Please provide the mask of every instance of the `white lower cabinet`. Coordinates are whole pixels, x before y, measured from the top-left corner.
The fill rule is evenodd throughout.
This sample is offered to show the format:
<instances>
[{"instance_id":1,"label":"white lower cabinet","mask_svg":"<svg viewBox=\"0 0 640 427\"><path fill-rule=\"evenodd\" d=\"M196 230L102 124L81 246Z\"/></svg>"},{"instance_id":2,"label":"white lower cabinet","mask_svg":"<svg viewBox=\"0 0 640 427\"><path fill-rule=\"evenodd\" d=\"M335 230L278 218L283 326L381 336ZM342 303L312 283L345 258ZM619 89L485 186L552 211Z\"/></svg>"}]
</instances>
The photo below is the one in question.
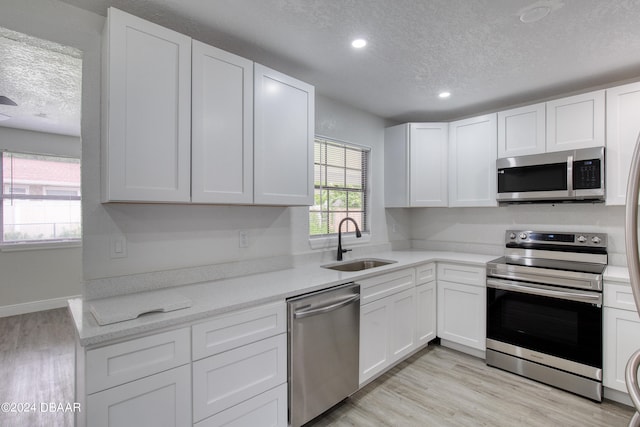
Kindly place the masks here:
<instances>
[{"instance_id":1,"label":"white lower cabinet","mask_svg":"<svg viewBox=\"0 0 640 427\"><path fill-rule=\"evenodd\" d=\"M424 266L418 267L416 277L417 284L416 289L416 314L417 318L416 327L416 335L417 345L421 346L436 338L437 307L436 268L435 263L431 263Z\"/></svg>"},{"instance_id":2,"label":"white lower cabinet","mask_svg":"<svg viewBox=\"0 0 640 427\"><path fill-rule=\"evenodd\" d=\"M627 393L625 378L625 371L626 363L634 352L640 348L640 317L636 311L630 286L611 283L605 283L604 288L603 331L603 385L619 392Z\"/></svg>"},{"instance_id":3,"label":"white lower cabinet","mask_svg":"<svg viewBox=\"0 0 640 427\"><path fill-rule=\"evenodd\" d=\"M219 413L195 424L194 427L217 427L221 426L232 427L251 427L255 426L274 427L287 427L288 423L288 418L287 401L288 395L287 384L286 383L268 391Z\"/></svg>"},{"instance_id":4,"label":"white lower cabinet","mask_svg":"<svg viewBox=\"0 0 640 427\"><path fill-rule=\"evenodd\" d=\"M412 288L361 306L360 335L360 367L359 382L362 384L387 368L416 348L415 331L415 289Z\"/></svg>"},{"instance_id":5,"label":"white lower cabinet","mask_svg":"<svg viewBox=\"0 0 640 427\"><path fill-rule=\"evenodd\" d=\"M437 324L438 338L476 350L485 351L486 347L486 298L485 269L480 267L452 264L438 264L437 297L437 311L438 315Z\"/></svg>"},{"instance_id":6,"label":"white lower cabinet","mask_svg":"<svg viewBox=\"0 0 640 427\"><path fill-rule=\"evenodd\" d=\"M287 347L286 334L282 334L237 348L193 363L193 407L194 421L199 421L258 395L287 381Z\"/></svg>"},{"instance_id":7,"label":"white lower cabinet","mask_svg":"<svg viewBox=\"0 0 640 427\"><path fill-rule=\"evenodd\" d=\"M214 317L187 327L87 349L77 344L76 365L76 400L87 410L76 414L77 426L150 426L184 427L196 422L198 426L287 426L287 362L286 305L284 300Z\"/></svg>"},{"instance_id":8,"label":"white lower cabinet","mask_svg":"<svg viewBox=\"0 0 640 427\"><path fill-rule=\"evenodd\" d=\"M96 393L87 397L86 406L88 425L99 427L182 427L191 425L191 374L189 364L179 367Z\"/></svg>"},{"instance_id":9,"label":"white lower cabinet","mask_svg":"<svg viewBox=\"0 0 640 427\"><path fill-rule=\"evenodd\" d=\"M415 317L408 318L415 315L415 269L405 269L380 275L359 281L361 288L359 382L362 384L382 372L403 355L415 348Z\"/></svg>"}]
</instances>

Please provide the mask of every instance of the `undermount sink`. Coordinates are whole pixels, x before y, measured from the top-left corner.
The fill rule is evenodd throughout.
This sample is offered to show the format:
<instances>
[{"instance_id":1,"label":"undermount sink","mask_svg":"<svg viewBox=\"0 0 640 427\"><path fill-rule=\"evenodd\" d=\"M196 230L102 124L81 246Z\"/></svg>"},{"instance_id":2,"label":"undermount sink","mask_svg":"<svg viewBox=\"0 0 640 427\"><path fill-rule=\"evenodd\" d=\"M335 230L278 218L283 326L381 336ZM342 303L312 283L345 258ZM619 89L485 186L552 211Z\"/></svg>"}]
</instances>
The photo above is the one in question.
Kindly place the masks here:
<instances>
[{"instance_id":1,"label":"undermount sink","mask_svg":"<svg viewBox=\"0 0 640 427\"><path fill-rule=\"evenodd\" d=\"M340 271L349 271L347 272L359 271L378 267L394 263L398 262L397 261L381 259L369 258L363 259L357 259L350 261L341 262L330 264L320 266L324 268Z\"/></svg>"}]
</instances>

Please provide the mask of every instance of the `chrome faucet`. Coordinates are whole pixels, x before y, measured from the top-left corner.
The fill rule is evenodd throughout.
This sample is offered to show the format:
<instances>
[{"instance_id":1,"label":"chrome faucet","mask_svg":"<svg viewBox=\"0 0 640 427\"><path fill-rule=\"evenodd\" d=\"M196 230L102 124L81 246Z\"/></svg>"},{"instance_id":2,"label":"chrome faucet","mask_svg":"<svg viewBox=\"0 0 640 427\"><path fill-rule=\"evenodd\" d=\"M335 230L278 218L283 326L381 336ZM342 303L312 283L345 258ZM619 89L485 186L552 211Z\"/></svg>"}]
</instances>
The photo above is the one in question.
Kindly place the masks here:
<instances>
[{"instance_id":1,"label":"chrome faucet","mask_svg":"<svg viewBox=\"0 0 640 427\"><path fill-rule=\"evenodd\" d=\"M346 217L340 221L338 228L338 240L337 257L337 261L342 261L343 257L343 253L346 253L347 251L351 251L351 249L342 249L341 236L341 228L343 223L348 220L352 222L356 229L356 238L362 237L360 230L356 222L352 217Z\"/></svg>"}]
</instances>

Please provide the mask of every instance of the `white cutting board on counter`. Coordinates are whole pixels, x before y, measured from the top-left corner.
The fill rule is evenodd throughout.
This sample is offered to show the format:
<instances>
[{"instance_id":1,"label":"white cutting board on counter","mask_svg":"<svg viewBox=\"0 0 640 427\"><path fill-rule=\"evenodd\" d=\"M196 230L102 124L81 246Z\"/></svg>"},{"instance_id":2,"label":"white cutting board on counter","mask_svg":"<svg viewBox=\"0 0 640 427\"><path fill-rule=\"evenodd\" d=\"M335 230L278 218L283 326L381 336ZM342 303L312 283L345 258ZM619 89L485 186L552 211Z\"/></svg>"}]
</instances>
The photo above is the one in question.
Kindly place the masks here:
<instances>
[{"instance_id":1,"label":"white cutting board on counter","mask_svg":"<svg viewBox=\"0 0 640 427\"><path fill-rule=\"evenodd\" d=\"M138 318L141 315L149 313L167 312L191 307L192 301L174 290L159 290L161 291L145 292L101 299L88 302L90 311L100 326L121 322Z\"/></svg>"}]
</instances>

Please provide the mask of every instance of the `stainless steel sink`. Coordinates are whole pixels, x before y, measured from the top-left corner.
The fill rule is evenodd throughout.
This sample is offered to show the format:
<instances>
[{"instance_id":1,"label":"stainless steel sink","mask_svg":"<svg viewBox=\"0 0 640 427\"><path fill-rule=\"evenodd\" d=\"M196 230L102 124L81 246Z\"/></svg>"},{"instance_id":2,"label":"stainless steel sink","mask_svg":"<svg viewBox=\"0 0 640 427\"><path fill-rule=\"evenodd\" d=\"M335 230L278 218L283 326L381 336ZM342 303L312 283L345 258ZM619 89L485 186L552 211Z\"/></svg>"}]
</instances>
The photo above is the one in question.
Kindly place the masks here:
<instances>
[{"instance_id":1,"label":"stainless steel sink","mask_svg":"<svg viewBox=\"0 0 640 427\"><path fill-rule=\"evenodd\" d=\"M332 269L332 270L353 272L354 271L359 271L378 267L394 263L398 262L397 261L381 259L369 258L365 258L361 259L356 259L351 261L347 261L324 265L320 266L323 268Z\"/></svg>"}]
</instances>

